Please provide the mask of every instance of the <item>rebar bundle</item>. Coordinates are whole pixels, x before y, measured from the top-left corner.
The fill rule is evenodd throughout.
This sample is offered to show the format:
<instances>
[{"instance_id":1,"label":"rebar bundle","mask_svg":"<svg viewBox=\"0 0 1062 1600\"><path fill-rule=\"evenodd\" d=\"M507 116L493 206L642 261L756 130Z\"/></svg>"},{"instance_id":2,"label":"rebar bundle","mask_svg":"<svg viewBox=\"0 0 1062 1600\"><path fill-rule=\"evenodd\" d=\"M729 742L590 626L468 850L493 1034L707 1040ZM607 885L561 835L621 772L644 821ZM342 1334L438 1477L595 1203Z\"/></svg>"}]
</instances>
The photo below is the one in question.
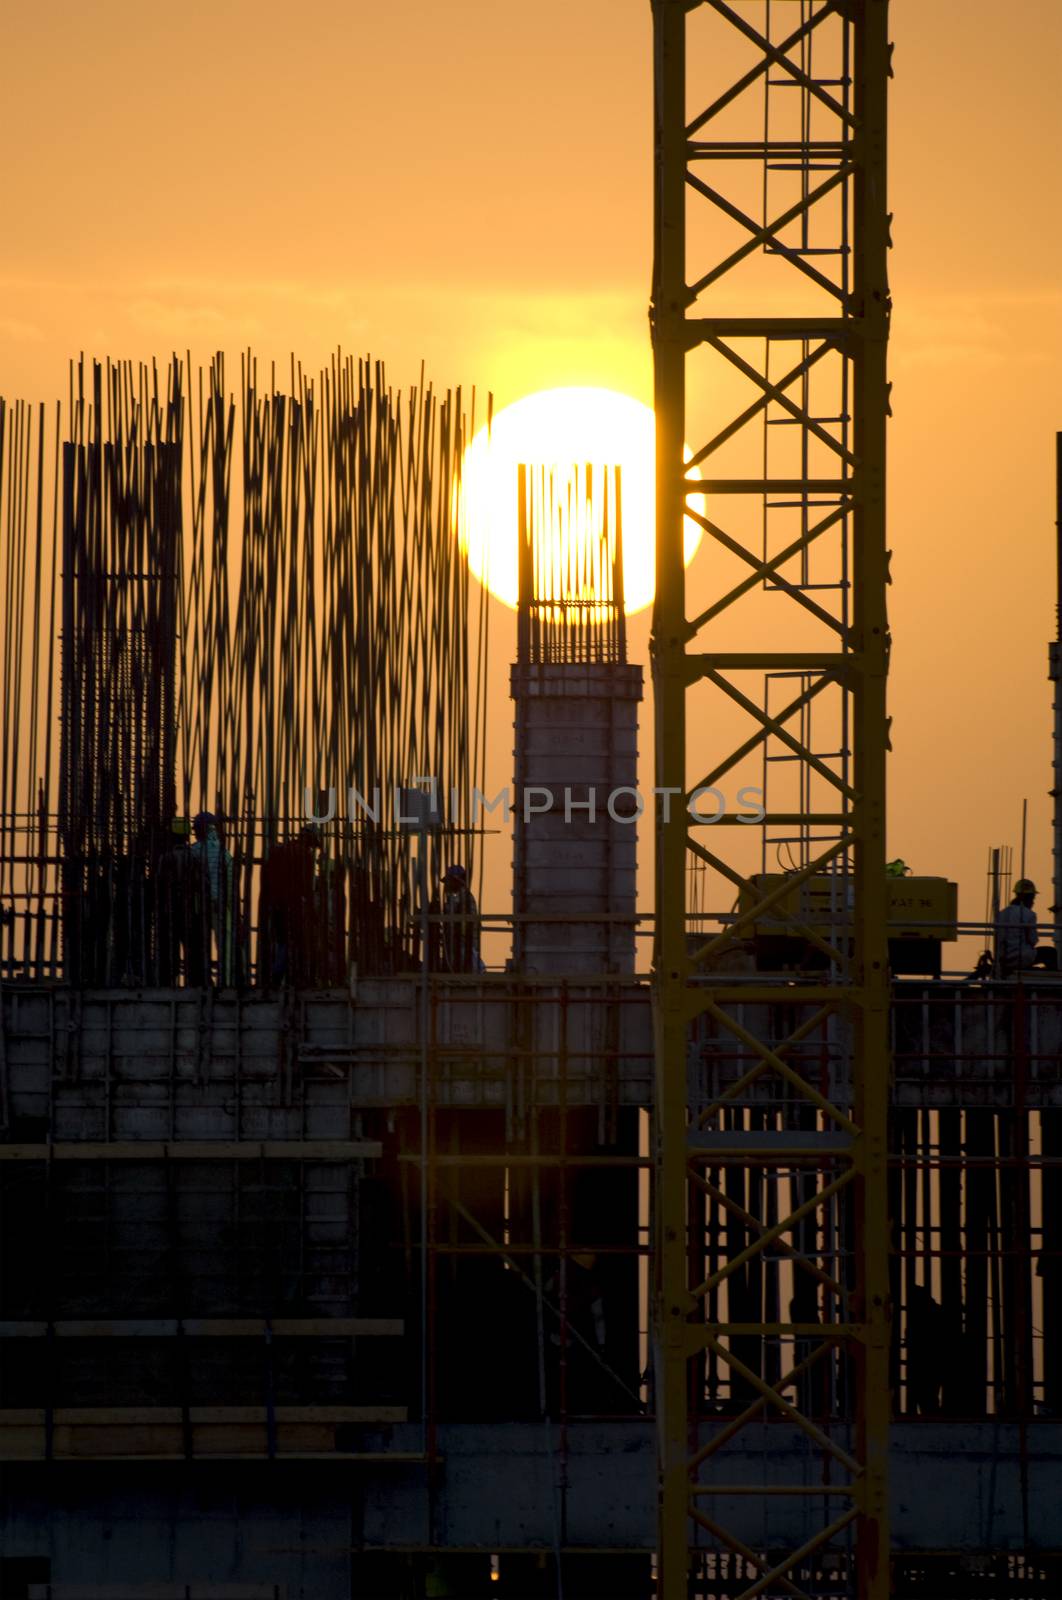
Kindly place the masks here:
<instances>
[{"instance_id":1,"label":"rebar bundle","mask_svg":"<svg viewBox=\"0 0 1062 1600\"><path fill-rule=\"evenodd\" d=\"M626 661L622 528L622 477L619 465L595 468L591 462L566 472L545 466L521 464L518 476L519 516L518 578L519 582L518 653L521 664L570 663L617 663Z\"/></svg>"},{"instance_id":2,"label":"rebar bundle","mask_svg":"<svg viewBox=\"0 0 1062 1600\"><path fill-rule=\"evenodd\" d=\"M281 948L287 981L345 983L350 970L392 971L419 961L417 905L409 833L396 823L395 789L430 778L450 800L447 831L433 836L434 869L464 831L484 752L486 595L470 608L468 577L454 534L467 420L460 390L440 396L424 383L396 395L379 364L337 356L314 382L292 361L289 385L261 390L251 353L241 360L241 404L227 390L222 356L205 371L175 357L166 371L123 362L72 366L67 416L56 408L53 440L44 408L0 401L0 504L5 536L0 619L5 726L0 743L0 906L5 911L0 972L95 983L239 982L272 977L268 941L299 942L299 960ZM274 885L263 912L264 865L275 852ZM459 849L473 870L474 839ZM287 931L268 933L281 908Z\"/></svg>"}]
</instances>

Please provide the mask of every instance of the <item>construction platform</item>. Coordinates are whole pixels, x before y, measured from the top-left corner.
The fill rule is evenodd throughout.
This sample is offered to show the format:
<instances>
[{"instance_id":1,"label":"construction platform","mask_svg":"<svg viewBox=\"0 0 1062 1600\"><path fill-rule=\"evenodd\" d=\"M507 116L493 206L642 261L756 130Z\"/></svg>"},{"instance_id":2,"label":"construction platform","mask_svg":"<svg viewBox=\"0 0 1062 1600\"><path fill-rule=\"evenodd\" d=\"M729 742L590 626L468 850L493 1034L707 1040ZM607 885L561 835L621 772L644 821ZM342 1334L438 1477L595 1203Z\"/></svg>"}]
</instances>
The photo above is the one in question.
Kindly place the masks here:
<instances>
[{"instance_id":1,"label":"construction platform","mask_svg":"<svg viewBox=\"0 0 1062 1600\"><path fill-rule=\"evenodd\" d=\"M461 1593L547 1593L499 1585L476 1560L524 1561L586 1558L587 1592L646 1593L655 1533L655 1435L645 1316L652 1041L649 986L639 978L431 976L361 980L348 992L80 991L37 983L4 983L0 1059L4 1276L0 1309L4 1556L13 1574L47 1573L52 1595L401 1595L412 1564L451 1555L474 1562ZM909 982L893 987L893 1215L897 1339L890 1472L894 1555L931 1562L1056 1550L1062 1431L1058 1374L1046 1358L1060 1341L1060 1240L1051 1236L1062 1151L1062 1006L1058 984ZM789 1548L812 1534L830 1500L830 1461L849 1446L840 1358L824 1376L818 1442L778 1414L727 1438L749 1396L707 1366L696 1447L719 1450L711 1491L740 1537L762 1536L764 1500L740 1491L772 1474L817 1492L772 1498L770 1540ZM727 1162L765 1144L796 1185L805 1145L824 1163L826 1134L792 1112L782 1078L759 1074L711 1137L705 1165L733 1213L744 1206ZM700 1020L689 1037L690 1107L708 1106L749 1068L733 1034ZM767 1009L732 976L719 979L720 1003L761 1041L787 1037L816 1004L814 985L794 982L792 1007ZM826 1030L802 1043L804 1071L843 1106L833 1066L848 1050ZM947 1299L960 1253L966 1261L962 1326L932 1320ZM772 1272L743 1284L744 1304L767 1321ZM953 1370L914 1371L913 1346L930 1339Z\"/></svg>"}]
</instances>

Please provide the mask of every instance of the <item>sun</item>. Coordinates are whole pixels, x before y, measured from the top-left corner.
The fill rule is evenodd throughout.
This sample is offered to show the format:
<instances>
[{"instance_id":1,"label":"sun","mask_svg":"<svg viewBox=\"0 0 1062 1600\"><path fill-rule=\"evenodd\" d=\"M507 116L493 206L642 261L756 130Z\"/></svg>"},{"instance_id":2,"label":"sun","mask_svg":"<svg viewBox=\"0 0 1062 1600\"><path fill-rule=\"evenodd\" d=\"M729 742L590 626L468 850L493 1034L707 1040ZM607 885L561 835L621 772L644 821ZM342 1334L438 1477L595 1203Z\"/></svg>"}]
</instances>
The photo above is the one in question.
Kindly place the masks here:
<instances>
[{"instance_id":1,"label":"sun","mask_svg":"<svg viewBox=\"0 0 1062 1600\"><path fill-rule=\"evenodd\" d=\"M518 597L518 471L521 463L554 469L565 475L588 463L596 467L622 467L623 563L625 610L631 615L652 603L655 589L655 421L652 409L626 394L598 387L567 387L535 392L507 406L494 416L490 429L481 428L465 452L462 470L461 546L473 575L506 605L515 609ZM688 515L684 524L684 559L687 566L698 548L703 531Z\"/></svg>"}]
</instances>

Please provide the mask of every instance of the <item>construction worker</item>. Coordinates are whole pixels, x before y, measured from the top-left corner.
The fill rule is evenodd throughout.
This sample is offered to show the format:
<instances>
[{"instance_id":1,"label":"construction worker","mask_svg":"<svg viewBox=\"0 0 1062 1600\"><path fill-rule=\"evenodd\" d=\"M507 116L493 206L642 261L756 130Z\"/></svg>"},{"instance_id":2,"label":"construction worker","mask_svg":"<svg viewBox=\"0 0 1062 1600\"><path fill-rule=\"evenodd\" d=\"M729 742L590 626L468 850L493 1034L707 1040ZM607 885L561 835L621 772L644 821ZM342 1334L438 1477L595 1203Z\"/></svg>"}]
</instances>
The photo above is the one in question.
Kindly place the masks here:
<instances>
[{"instance_id":1,"label":"construction worker","mask_svg":"<svg viewBox=\"0 0 1062 1600\"><path fill-rule=\"evenodd\" d=\"M194 907L193 862L190 845L190 825L186 817L176 817L171 820L166 846L159 857L156 869L157 963L158 982L164 986L177 984L183 950L188 981L202 981L190 976L192 969L202 972L202 955L192 955L191 942L194 935Z\"/></svg>"},{"instance_id":2,"label":"construction worker","mask_svg":"<svg viewBox=\"0 0 1062 1600\"><path fill-rule=\"evenodd\" d=\"M999 915L996 922L996 964L999 977L1009 977L1036 967L1053 969L1057 966L1053 948L1037 945L1037 920L1033 906L1038 891L1032 880L1023 877L1015 883L1013 900Z\"/></svg>"},{"instance_id":3,"label":"construction worker","mask_svg":"<svg viewBox=\"0 0 1062 1600\"><path fill-rule=\"evenodd\" d=\"M571 1258L573 1263L581 1269L586 1278L582 1296L586 1311L585 1319L592 1332L592 1337L588 1336L588 1342L603 1356L606 1348L606 1331L605 1306L603 1292L596 1270L597 1262L596 1254L592 1252L575 1252Z\"/></svg>"},{"instance_id":4,"label":"construction worker","mask_svg":"<svg viewBox=\"0 0 1062 1600\"><path fill-rule=\"evenodd\" d=\"M349 935L352 960L362 973L377 974L389 970L387 935L383 907L378 887L379 869L371 847L361 840L348 869ZM346 953L344 948L340 982L346 975ZM376 880L374 884L374 865L376 869Z\"/></svg>"},{"instance_id":5,"label":"construction worker","mask_svg":"<svg viewBox=\"0 0 1062 1600\"><path fill-rule=\"evenodd\" d=\"M150 834L144 830L123 844L112 860L110 923L110 936L108 949L109 981L135 987L150 980L150 954L154 884L149 879L146 871L150 857Z\"/></svg>"},{"instance_id":6,"label":"construction worker","mask_svg":"<svg viewBox=\"0 0 1062 1600\"><path fill-rule=\"evenodd\" d=\"M466 973L484 971L479 952L479 916L477 903L468 886L466 868L460 864L453 864L446 869L443 880L443 894L441 917L443 970Z\"/></svg>"},{"instance_id":7,"label":"construction worker","mask_svg":"<svg viewBox=\"0 0 1062 1600\"><path fill-rule=\"evenodd\" d=\"M906 1366L907 1410L926 1416L940 1415L943 1386L947 1377L950 1357L954 1360L958 1352L949 1336L952 1331L951 1321L926 1286L913 1285L906 1308Z\"/></svg>"},{"instance_id":8,"label":"construction worker","mask_svg":"<svg viewBox=\"0 0 1062 1600\"><path fill-rule=\"evenodd\" d=\"M322 849L317 852L315 879L314 954L312 964L312 982L327 986L336 986L345 983L348 975L346 943L347 913L346 874L342 863Z\"/></svg>"},{"instance_id":9,"label":"construction worker","mask_svg":"<svg viewBox=\"0 0 1062 1600\"><path fill-rule=\"evenodd\" d=\"M295 837L271 847L263 865L259 920L260 939L263 943L260 954L260 969L271 987L287 984L298 987L315 981L314 952L318 945L316 920L320 913L316 862L324 843L323 831L317 824L305 824Z\"/></svg>"},{"instance_id":10,"label":"construction worker","mask_svg":"<svg viewBox=\"0 0 1062 1600\"><path fill-rule=\"evenodd\" d=\"M197 927L197 940L201 937L201 970L198 976L190 975L190 981L205 983L210 979L214 942L217 947L217 980L219 987L231 987L235 981L235 941L234 937L235 871L233 857L223 844L216 815L203 811L193 819L194 842L189 849L194 900L193 911Z\"/></svg>"},{"instance_id":11,"label":"construction worker","mask_svg":"<svg viewBox=\"0 0 1062 1600\"><path fill-rule=\"evenodd\" d=\"M903 878L911 874L911 869L901 857L890 861L886 865L886 875L891 878Z\"/></svg>"}]
</instances>

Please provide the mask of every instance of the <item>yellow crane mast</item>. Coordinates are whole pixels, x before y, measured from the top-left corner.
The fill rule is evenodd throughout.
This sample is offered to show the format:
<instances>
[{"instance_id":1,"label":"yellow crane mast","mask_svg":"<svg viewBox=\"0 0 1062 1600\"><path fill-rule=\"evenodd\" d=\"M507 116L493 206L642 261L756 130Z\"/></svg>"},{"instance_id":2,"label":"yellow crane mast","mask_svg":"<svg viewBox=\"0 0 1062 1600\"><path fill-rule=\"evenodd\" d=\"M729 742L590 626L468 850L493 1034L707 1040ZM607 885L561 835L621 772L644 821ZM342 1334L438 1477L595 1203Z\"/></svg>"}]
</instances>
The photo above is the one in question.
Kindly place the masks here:
<instances>
[{"instance_id":1,"label":"yellow crane mast","mask_svg":"<svg viewBox=\"0 0 1062 1600\"><path fill-rule=\"evenodd\" d=\"M653 0L655 95L655 258L651 308L657 429L657 575L652 647L657 788L683 797L721 787L763 756L764 816L739 824L730 806L713 834L704 807L658 802L656 839L654 1384L659 1436L658 1596L670 1600L709 1593L721 1561L744 1577L728 1594L848 1595L877 1600L889 1595L887 1492L889 1345L887 1185L888 1006L885 805L887 630L885 488L889 220L886 197L887 0ZM813 1316L793 1317L794 1301L748 1321L738 1284L786 1251L796 1280L812 1277ZM799 974L756 967L749 930L781 914L819 955L816 969ZM735 905L718 932L691 935L686 886L692 860ZM689 616L683 558L684 516L698 519L710 545L713 589ZM837 885L829 930L792 921L793 892L824 873ZM764 1419L776 1419L778 1445L756 1479L727 1477L727 1449L761 1442ZM698 1028L738 1070L705 1091L688 1063ZM736 1494L762 1496L764 1539L755 1549L726 1526ZM785 1549L777 1534L796 1495L813 1531ZM830 1402L803 1377L820 1361L830 1370ZM782 884L768 872L773 854L788 865ZM706 1403L708 1373L725 1406ZM759 873L751 862L753 834L761 841Z\"/></svg>"}]
</instances>

